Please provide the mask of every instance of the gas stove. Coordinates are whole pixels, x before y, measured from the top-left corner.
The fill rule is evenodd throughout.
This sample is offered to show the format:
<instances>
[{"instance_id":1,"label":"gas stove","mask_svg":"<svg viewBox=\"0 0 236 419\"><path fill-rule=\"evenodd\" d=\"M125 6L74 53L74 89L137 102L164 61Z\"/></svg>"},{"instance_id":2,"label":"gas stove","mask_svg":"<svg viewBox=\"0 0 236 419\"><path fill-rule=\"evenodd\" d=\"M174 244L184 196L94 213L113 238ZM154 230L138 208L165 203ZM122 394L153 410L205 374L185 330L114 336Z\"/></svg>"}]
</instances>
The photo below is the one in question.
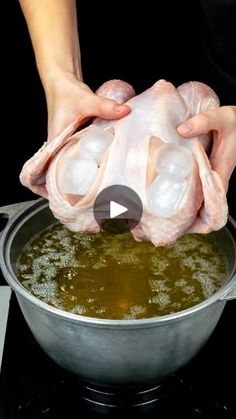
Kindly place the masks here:
<instances>
[{"instance_id":1,"label":"gas stove","mask_svg":"<svg viewBox=\"0 0 236 419\"><path fill-rule=\"evenodd\" d=\"M2 360L0 376L0 419L20 419L99 418L104 417L115 418L128 412L138 417L162 419L177 417L184 419L227 419L236 417L236 365L235 358L236 348L235 335L236 301L228 302L221 318L213 334L201 352L186 366L164 381L151 388L144 387L133 389L110 389L91 386L82 382L76 377L58 367L41 349L32 335L22 315L14 293L10 295L10 291L1 276L0 289L0 359L2 351Z\"/></svg>"}]
</instances>

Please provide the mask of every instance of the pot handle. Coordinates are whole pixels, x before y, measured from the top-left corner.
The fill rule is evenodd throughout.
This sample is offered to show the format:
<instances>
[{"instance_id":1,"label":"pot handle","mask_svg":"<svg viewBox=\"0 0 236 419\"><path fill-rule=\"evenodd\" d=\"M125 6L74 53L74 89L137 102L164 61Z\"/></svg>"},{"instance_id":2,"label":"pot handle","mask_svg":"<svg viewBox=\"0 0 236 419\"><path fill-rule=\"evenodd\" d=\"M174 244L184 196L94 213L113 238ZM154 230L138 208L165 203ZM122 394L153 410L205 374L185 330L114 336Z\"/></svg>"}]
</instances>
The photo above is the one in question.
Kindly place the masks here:
<instances>
[{"instance_id":1,"label":"pot handle","mask_svg":"<svg viewBox=\"0 0 236 419\"><path fill-rule=\"evenodd\" d=\"M36 201L34 200L30 200L32 201L28 201L12 204L1 207L0 208L0 214L1 218L11 218L15 215L22 209L24 209L28 207L28 205L29 205Z\"/></svg>"},{"instance_id":2,"label":"pot handle","mask_svg":"<svg viewBox=\"0 0 236 419\"><path fill-rule=\"evenodd\" d=\"M0 218L5 218L10 219L14 216L20 211L29 207L38 200L30 200L32 201L28 201L12 204L0 207Z\"/></svg>"},{"instance_id":3,"label":"pot handle","mask_svg":"<svg viewBox=\"0 0 236 419\"><path fill-rule=\"evenodd\" d=\"M219 300L224 300L228 301L231 300L236 299L236 273L231 280L233 283L231 287L226 291L224 295L219 298Z\"/></svg>"}]
</instances>

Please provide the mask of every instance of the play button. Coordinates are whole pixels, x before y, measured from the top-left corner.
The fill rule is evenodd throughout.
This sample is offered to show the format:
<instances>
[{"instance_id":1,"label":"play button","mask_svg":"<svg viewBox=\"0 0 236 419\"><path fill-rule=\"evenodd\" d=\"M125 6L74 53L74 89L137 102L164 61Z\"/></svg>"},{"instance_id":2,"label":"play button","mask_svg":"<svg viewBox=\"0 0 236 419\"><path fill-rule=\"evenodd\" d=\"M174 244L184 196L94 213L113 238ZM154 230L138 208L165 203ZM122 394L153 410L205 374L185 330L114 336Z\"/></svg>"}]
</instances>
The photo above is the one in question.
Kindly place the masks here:
<instances>
[{"instance_id":1,"label":"play button","mask_svg":"<svg viewBox=\"0 0 236 419\"><path fill-rule=\"evenodd\" d=\"M124 207L124 206L117 203L113 201L110 201L110 219L112 219L119 216L120 215L128 211L128 208Z\"/></svg>"},{"instance_id":2,"label":"play button","mask_svg":"<svg viewBox=\"0 0 236 419\"><path fill-rule=\"evenodd\" d=\"M138 224L141 219L143 209L141 200L137 193L132 189L126 186L120 185L112 185L102 190L96 197L93 208L94 217L99 225L104 229L114 232L118 232L130 230L134 228Z\"/></svg>"}]
</instances>

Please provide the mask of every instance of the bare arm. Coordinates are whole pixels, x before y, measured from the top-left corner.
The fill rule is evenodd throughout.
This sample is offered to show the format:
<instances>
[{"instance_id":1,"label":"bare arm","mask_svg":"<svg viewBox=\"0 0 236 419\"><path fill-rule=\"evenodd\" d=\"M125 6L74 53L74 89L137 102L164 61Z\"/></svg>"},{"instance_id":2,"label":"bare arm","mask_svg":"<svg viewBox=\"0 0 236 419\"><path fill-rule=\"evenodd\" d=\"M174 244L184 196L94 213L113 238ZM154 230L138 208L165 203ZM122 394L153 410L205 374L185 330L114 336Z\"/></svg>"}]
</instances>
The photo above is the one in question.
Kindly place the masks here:
<instances>
[{"instance_id":1,"label":"bare arm","mask_svg":"<svg viewBox=\"0 0 236 419\"><path fill-rule=\"evenodd\" d=\"M25 17L30 34L35 54L38 69L46 95L48 111L48 134L50 139L59 133L71 122L80 115L83 119L89 116L98 116L109 119L119 118L127 114L130 109L126 106L117 106L114 101L97 97L82 81L82 76L79 41L77 25L76 0L20 0L21 7Z\"/></svg>"},{"instance_id":2,"label":"bare arm","mask_svg":"<svg viewBox=\"0 0 236 419\"><path fill-rule=\"evenodd\" d=\"M37 65L42 82L45 89L49 88L50 81L55 77L55 73L67 72L76 75L79 80L82 80L82 76L80 58L80 51L77 27L76 6L75 0L19 0L25 17L31 38L36 58Z\"/></svg>"}]
</instances>

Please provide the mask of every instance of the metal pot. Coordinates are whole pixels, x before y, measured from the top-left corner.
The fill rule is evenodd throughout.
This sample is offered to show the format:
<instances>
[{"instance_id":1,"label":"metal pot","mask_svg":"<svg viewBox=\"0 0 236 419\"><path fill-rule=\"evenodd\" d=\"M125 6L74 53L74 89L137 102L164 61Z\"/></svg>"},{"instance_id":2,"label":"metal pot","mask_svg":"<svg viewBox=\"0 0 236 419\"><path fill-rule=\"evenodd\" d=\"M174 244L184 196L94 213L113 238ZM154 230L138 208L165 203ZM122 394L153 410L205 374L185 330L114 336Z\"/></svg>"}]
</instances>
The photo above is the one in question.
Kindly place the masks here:
<instances>
[{"instance_id":1,"label":"metal pot","mask_svg":"<svg viewBox=\"0 0 236 419\"><path fill-rule=\"evenodd\" d=\"M203 302L190 308L177 313L148 319L136 320L108 320L92 318L76 315L55 308L46 304L29 293L18 280L15 273L17 259L22 249L30 238L55 221L46 201L41 199L31 202L16 204L0 208L0 213L9 217L10 219L1 237L0 248L0 256L2 271L8 283L14 290L24 316L35 338L47 354L57 363L64 368L76 374L82 379L90 383L115 386L126 385L152 384L160 381L184 365L194 357L204 345L215 328L222 313L227 300L236 298L236 280L235 269L236 253L235 242L232 235L236 235L236 223L229 217L228 225L218 232L211 234L215 241L223 250L229 265L229 275L223 287L212 296Z\"/></svg>"}]
</instances>

